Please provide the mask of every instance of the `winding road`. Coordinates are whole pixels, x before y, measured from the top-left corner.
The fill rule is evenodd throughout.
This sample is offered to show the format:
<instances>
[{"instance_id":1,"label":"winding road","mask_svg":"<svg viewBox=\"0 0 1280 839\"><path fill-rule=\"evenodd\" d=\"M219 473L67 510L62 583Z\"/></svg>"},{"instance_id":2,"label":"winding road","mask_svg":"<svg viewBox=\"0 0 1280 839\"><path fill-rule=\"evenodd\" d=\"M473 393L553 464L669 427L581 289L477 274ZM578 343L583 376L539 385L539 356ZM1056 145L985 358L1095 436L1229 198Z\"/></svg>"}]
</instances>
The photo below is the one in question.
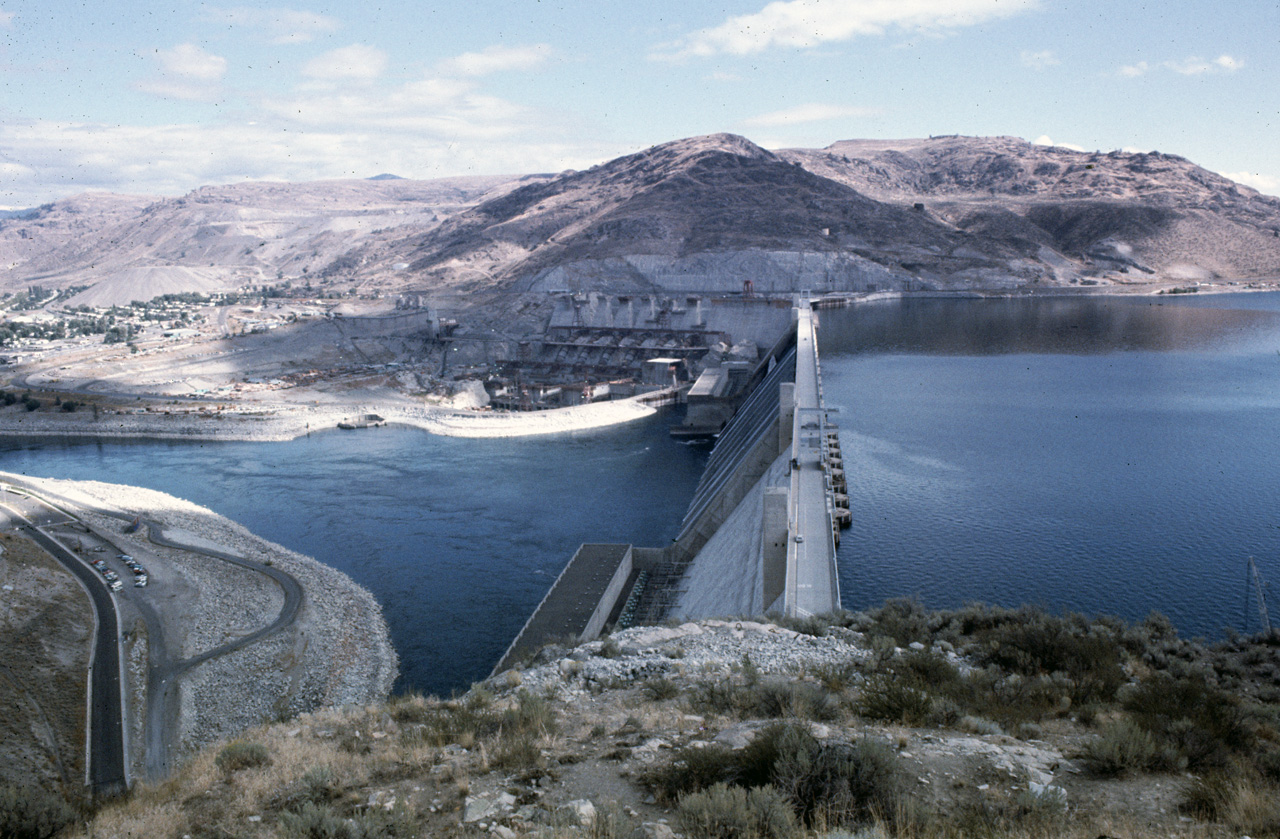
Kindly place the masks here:
<instances>
[{"instance_id":1,"label":"winding road","mask_svg":"<svg viewBox=\"0 0 1280 839\"><path fill-rule=\"evenodd\" d=\"M114 599L100 574L42 529L74 523L101 541L123 550L110 536L90 528L71 511L76 503L31 486L11 475L5 475L5 489L26 501L24 512L13 511L33 539L78 578L92 599L97 627L90 669L88 784L96 795L120 793L130 785L125 727L119 620ZM164 637L163 621L147 598L139 596L132 600L146 624L150 642L146 692L145 751L145 774L149 780L161 780L171 769L172 749L179 712L177 686L181 676L202 663L247 647L293 624L303 603L303 588L296 578L280 569L208 547L189 545L167 537L160 523L144 519L148 540L161 547L193 553L248 569L271 578L284 594L281 609L271 622L244 636L185 659L174 658ZM128 523L134 519L127 514L96 508L96 512Z\"/></svg>"}]
</instances>

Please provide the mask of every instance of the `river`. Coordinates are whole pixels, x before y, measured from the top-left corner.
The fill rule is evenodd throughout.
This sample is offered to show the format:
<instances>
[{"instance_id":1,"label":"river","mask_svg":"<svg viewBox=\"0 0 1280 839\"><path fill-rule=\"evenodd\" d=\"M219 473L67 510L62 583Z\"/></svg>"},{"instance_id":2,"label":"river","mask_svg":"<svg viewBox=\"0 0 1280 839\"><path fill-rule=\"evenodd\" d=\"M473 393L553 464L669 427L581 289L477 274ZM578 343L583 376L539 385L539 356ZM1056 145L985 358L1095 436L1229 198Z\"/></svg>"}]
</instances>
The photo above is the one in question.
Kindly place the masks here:
<instances>
[{"instance_id":1,"label":"river","mask_svg":"<svg viewBox=\"0 0 1280 839\"><path fill-rule=\"evenodd\" d=\"M843 605L855 609L898 596L913 596L930 608L955 607L971 601L1115 614L1136 621L1155 609L1169 616L1184 635L1220 637L1224 627L1258 629L1258 612L1246 595L1246 560L1253 555L1267 580L1280 581L1280 305L1280 295L1270 293L1158 297L1013 300L915 300L823 313L820 337L827 402L842 407L839 421L854 522L838 551Z\"/></svg>"},{"instance_id":2,"label":"river","mask_svg":"<svg viewBox=\"0 0 1280 839\"><path fill-rule=\"evenodd\" d=\"M822 312L820 334L827 402L837 406L854 520L839 549L842 598L849 609L909 595L934 608L980 600L1012 606L1025 603L1140 619L1153 609L1166 613L1184 634L1218 636L1224 626L1257 628L1257 613L1245 604L1246 559L1254 555L1267 578L1280 581L1280 294L1123 299L913 300ZM403 666L399 687L447 695L485 676L582 541L616 541L659 547L673 538L706 459L706 448L673 443L666 434L674 413L653 420L611 429L540 438L485 440L435 437L406 427L319 433L286 444L0 440L0 469L37 476L97 480L150 487L202 504L266 537L345 571L381 601Z\"/></svg>"}]
</instances>

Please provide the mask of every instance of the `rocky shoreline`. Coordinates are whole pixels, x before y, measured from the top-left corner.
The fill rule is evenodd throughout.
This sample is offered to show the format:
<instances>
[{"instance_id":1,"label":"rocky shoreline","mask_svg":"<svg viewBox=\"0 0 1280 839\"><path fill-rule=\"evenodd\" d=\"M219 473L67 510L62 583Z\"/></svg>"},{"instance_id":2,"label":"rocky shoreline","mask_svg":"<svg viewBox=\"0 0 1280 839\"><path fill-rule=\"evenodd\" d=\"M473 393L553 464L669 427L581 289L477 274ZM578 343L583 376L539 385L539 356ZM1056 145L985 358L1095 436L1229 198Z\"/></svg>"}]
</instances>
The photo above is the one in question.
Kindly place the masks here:
<instances>
[{"instance_id":1,"label":"rocky shoreline","mask_svg":"<svg viewBox=\"0 0 1280 839\"><path fill-rule=\"evenodd\" d=\"M83 412L62 412L34 415L19 406L0 412L0 435L33 438L153 439L163 440L283 442L316 432L336 429L343 418L375 412L390 424L411 426L436 435L475 438L502 438L564 433L607 427L648 419L658 410L641 401L643 397L631 398L536 412L488 412L398 405L358 404L342 407L301 407L285 404L264 405L256 410L247 405L242 413L177 410L121 413L105 412L96 417Z\"/></svg>"},{"instance_id":2,"label":"rocky shoreline","mask_svg":"<svg viewBox=\"0 0 1280 839\"><path fill-rule=\"evenodd\" d=\"M371 594L337 569L268 541L208 509L154 490L89 481L21 478L23 482L73 507L86 524L110 536L121 549L156 557L164 565L152 571L169 577L163 589L182 592L174 614L161 615L174 658L188 659L204 654L271 622L278 616L283 597L278 586L265 576L197 552L161 547L149 541L145 527L132 534L122 533L121 516L138 516L155 523L173 542L244 558L289 573L303 586L303 603L293 624L248 646L204 661L181 675L177 749L183 754L265 722L323 708L379 702L387 699L398 672L398 661L381 608ZM159 598L160 590L147 588L160 613L175 606Z\"/></svg>"}]
</instances>

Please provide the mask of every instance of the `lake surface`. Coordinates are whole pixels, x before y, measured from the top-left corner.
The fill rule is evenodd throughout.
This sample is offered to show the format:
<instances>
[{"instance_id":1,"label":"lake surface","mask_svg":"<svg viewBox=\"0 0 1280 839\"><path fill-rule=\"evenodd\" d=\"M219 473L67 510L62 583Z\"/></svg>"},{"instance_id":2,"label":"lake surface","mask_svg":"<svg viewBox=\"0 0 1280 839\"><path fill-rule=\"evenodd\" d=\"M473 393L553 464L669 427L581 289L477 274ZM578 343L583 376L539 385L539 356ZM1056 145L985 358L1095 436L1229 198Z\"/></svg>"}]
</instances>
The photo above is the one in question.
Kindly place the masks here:
<instances>
[{"instance_id":1,"label":"lake surface","mask_svg":"<svg viewBox=\"0 0 1280 839\"><path fill-rule=\"evenodd\" d=\"M94 480L150 487L208 507L266 538L341 569L372 592L382 605L402 667L398 688L448 695L486 677L582 541L621 542L660 547L675 536L706 459L706 449L673 442L666 428L679 417L670 412L652 420L607 430L512 440L473 440L432 436L415 429L389 427L357 432L328 431L286 443L227 443L0 441L0 469L34 476Z\"/></svg>"},{"instance_id":2,"label":"lake surface","mask_svg":"<svg viewBox=\"0 0 1280 839\"><path fill-rule=\"evenodd\" d=\"M1140 619L1153 609L1167 614L1184 635L1219 636L1224 626L1259 628L1251 599L1246 609L1246 562L1253 555L1267 580L1280 581L1280 297L1275 293L1126 299L918 300L823 313L820 335L827 402L844 407L839 421L854 522L838 549L843 605L856 609L896 596L916 596L926 607L952 607L978 600L1013 606L1025 603Z\"/></svg>"},{"instance_id":3,"label":"lake surface","mask_svg":"<svg viewBox=\"0 0 1280 839\"><path fill-rule=\"evenodd\" d=\"M848 609L877 604L888 597L915 596L928 607L950 607L977 600L1143 618L1153 608L1167 614L1185 635L1217 636L1225 625L1257 627L1257 614L1245 601L1246 559L1254 555L1267 579L1280 581L1280 294L1239 294L1151 299L917 300L822 312L820 335L827 400L844 408L839 420L854 519L839 551L842 596ZM447 694L487 675L581 541L613 541L660 547L674 537L705 460L707 450L670 441L666 429L677 413L614 429L521 440L472 440L436 437L405 428L319 433L290 443L225 443L0 441L0 469L37 476L97 480L150 487L205 505L263 536L343 570L374 593L384 609L403 666L400 688Z\"/></svg>"}]
</instances>

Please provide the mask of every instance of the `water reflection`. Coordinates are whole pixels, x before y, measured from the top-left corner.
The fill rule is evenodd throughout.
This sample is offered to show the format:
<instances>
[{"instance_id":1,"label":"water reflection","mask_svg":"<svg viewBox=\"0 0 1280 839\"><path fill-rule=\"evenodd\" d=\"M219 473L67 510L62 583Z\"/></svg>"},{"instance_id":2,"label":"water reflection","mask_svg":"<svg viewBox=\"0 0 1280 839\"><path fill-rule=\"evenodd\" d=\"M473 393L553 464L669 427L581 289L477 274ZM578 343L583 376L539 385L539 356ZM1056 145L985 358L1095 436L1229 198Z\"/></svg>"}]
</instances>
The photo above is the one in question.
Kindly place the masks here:
<instances>
[{"instance_id":1,"label":"water reflection","mask_svg":"<svg viewBox=\"0 0 1280 839\"><path fill-rule=\"evenodd\" d=\"M961 299L911 299L872 304L822 313L820 334L825 357L834 353L891 352L937 355L981 355L1019 353L1093 354L1123 351L1163 351L1208 348L1228 349L1257 337L1258 330L1273 327L1280 314L1248 308L1221 308L1185 304L1176 298L1159 299L1145 298L1016 298L983 300ZM1230 295L1247 305L1244 295Z\"/></svg>"}]
</instances>

